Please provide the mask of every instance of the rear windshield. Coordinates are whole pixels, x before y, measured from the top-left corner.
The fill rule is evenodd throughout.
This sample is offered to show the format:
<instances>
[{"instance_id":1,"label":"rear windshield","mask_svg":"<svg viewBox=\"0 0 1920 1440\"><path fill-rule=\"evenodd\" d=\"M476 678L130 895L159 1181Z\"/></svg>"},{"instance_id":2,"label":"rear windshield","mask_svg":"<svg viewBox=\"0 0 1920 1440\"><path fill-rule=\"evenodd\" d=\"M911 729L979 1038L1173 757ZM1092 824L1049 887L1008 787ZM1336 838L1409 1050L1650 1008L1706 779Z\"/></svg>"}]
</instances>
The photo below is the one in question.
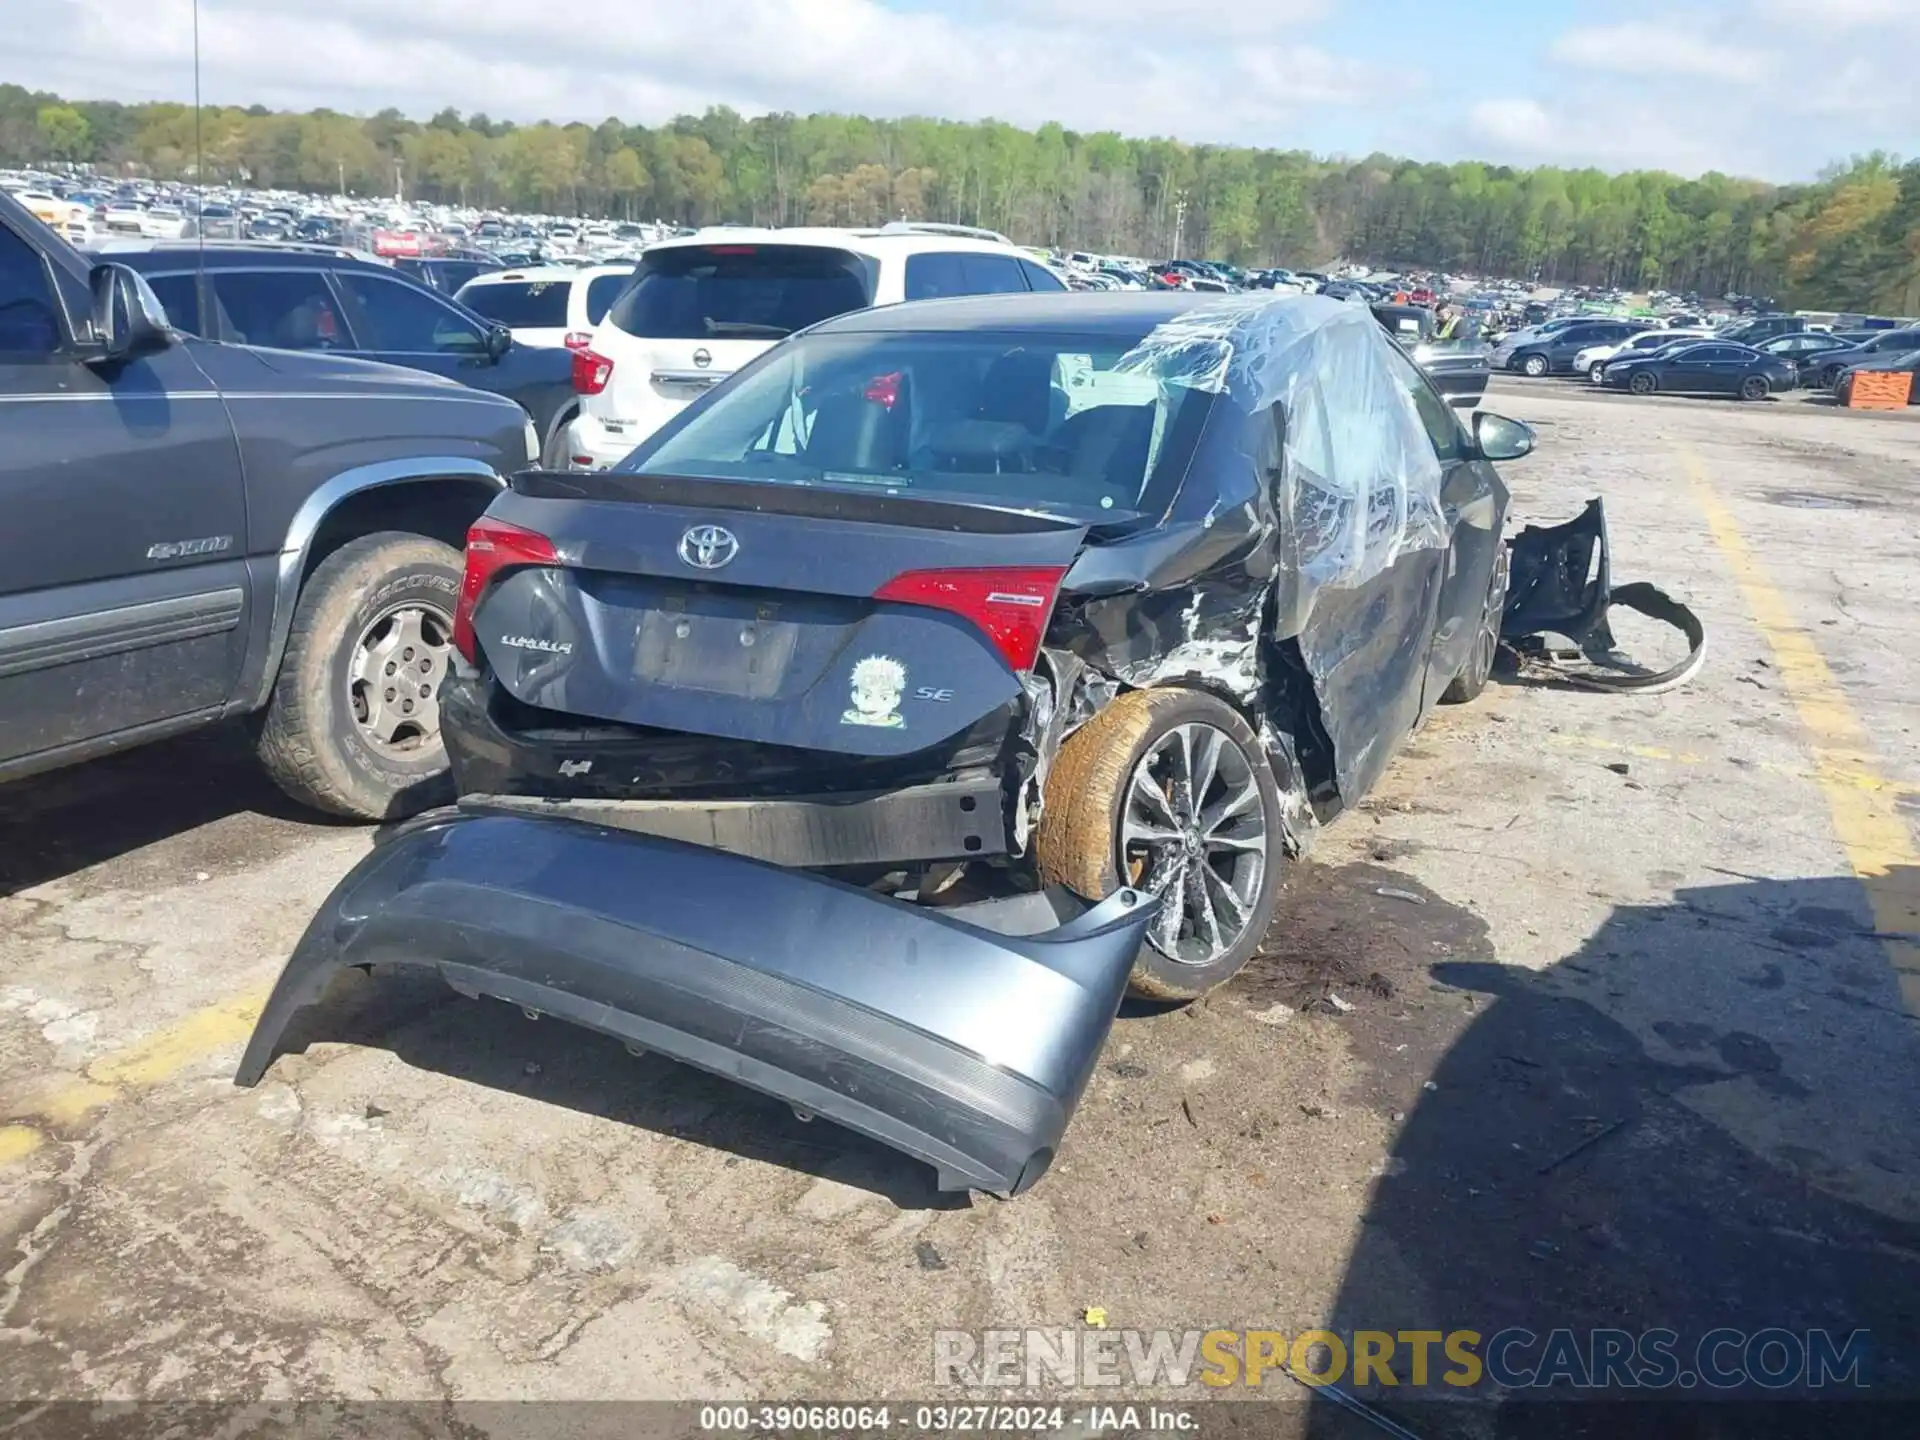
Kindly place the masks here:
<instances>
[{"instance_id":1,"label":"rear windshield","mask_svg":"<svg viewBox=\"0 0 1920 1440\"><path fill-rule=\"evenodd\" d=\"M460 302L483 317L511 328L564 328L567 324L567 307L571 281L567 279L524 281L505 281L471 285L458 296Z\"/></svg>"},{"instance_id":2,"label":"rear windshield","mask_svg":"<svg viewBox=\"0 0 1920 1440\"><path fill-rule=\"evenodd\" d=\"M607 318L620 329L634 336L670 339L778 339L817 322L872 303L872 277L868 263L848 252L815 246L722 244L666 248L646 255L639 264L636 282L614 305Z\"/></svg>"},{"instance_id":3,"label":"rear windshield","mask_svg":"<svg viewBox=\"0 0 1920 1440\"><path fill-rule=\"evenodd\" d=\"M1160 507L1181 473L1213 397L1189 387L1162 345L1142 352L1110 337L973 334L809 335L780 348L643 445L616 468L630 471L935 493L1022 508L1113 517Z\"/></svg>"}]
</instances>

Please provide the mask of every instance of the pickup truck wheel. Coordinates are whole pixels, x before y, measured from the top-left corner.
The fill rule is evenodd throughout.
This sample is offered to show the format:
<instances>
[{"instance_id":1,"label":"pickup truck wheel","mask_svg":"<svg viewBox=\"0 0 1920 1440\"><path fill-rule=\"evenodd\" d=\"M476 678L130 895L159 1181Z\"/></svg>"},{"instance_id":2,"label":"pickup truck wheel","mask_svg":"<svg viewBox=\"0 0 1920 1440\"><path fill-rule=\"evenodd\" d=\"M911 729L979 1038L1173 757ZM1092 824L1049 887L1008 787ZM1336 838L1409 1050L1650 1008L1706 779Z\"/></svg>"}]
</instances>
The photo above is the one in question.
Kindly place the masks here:
<instances>
[{"instance_id":1,"label":"pickup truck wheel","mask_svg":"<svg viewBox=\"0 0 1920 1440\"><path fill-rule=\"evenodd\" d=\"M451 799L451 785L439 732L437 694L449 664L452 617L462 577L460 555L446 545L411 533L383 532L358 538L331 554L314 572L301 593L278 679L259 727L259 756L276 782L292 797L334 814L365 820L397 819Z\"/></svg>"},{"instance_id":2,"label":"pickup truck wheel","mask_svg":"<svg viewBox=\"0 0 1920 1440\"><path fill-rule=\"evenodd\" d=\"M1284 856L1279 788L1261 741L1234 708L1204 691L1172 687L1122 694L1063 743L1048 776L1036 851L1042 878L1096 901L1127 884L1156 895L1162 904L1130 976L1130 990L1142 997L1176 1001L1196 998L1234 975L1262 944L1278 903Z\"/></svg>"}]
</instances>

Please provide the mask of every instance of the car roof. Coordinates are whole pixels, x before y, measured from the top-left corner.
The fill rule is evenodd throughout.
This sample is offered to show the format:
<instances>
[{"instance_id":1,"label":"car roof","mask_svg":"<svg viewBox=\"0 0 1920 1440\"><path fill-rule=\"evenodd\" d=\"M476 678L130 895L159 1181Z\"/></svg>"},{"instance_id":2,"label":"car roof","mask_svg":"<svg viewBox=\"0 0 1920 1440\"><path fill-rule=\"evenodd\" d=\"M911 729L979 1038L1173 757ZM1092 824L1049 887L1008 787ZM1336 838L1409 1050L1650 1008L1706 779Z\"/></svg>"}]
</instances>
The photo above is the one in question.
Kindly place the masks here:
<instances>
[{"instance_id":1,"label":"car roof","mask_svg":"<svg viewBox=\"0 0 1920 1440\"><path fill-rule=\"evenodd\" d=\"M818 324L808 333L904 333L990 331L1001 333L1108 335L1123 339L1138 339L1157 325L1194 310L1221 304L1219 295L1181 291L1155 292L1088 291L1084 292L1020 292L916 301L851 311ZM1245 304L1245 296L1229 303Z\"/></svg>"},{"instance_id":2,"label":"car roof","mask_svg":"<svg viewBox=\"0 0 1920 1440\"><path fill-rule=\"evenodd\" d=\"M199 245L189 242L122 249L110 244L98 247L95 253L138 270L150 271L198 268L203 258L208 270L245 268L362 270L392 277L402 273L372 258L363 259L320 247L261 245Z\"/></svg>"},{"instance_id":3,"label":"car roof","mask_svg":"<svg viewBox=\"0 0 1920 1440\"><path fill-rule=\"evenodd\" d=\"M614 274L631 274L634 268L632 263L578 267L554 265L515 267L487 272L466 283L472 287L503 283L540 283L583 280Z\"/></svg>"},{"instance_id":4,"label":"car roof","mask_svg":"<svg viewBox=\"0 0 1920 1440\"><path fill-rule=\"evenodd\" d=\"M647 254L657 250L735 244L810 246L836 249L878 258L934 251L965 251L1012 255L1033 260L1032 254L1016 246L973 236L909 229L888 230L823 227L721 227L706 228L692 235L668 238L647 246Z\"/></svg>"}]
</instances>

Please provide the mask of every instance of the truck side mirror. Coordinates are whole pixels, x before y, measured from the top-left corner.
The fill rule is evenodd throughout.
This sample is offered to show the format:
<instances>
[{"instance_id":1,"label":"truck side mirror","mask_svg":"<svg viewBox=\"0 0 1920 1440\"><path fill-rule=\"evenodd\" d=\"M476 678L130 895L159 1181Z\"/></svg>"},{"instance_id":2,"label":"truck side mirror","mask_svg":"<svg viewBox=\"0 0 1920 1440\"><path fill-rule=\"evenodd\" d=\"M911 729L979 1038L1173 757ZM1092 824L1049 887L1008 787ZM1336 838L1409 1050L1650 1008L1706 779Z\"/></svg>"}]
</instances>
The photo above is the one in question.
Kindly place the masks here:
<instances>
[{"instance_id":1,"label":"truck side mirror","mask_svg":"<svg viewBox=\"0 0 1920 1440\"><path fill-rule=\"evenodd\" d=\"M173 332L162 304L141 275L124 265L109 262L95 265L89 275L94 352L91 358L101 362L119 363L161 350L172 344Z\"/></svg>"}]
</instances>

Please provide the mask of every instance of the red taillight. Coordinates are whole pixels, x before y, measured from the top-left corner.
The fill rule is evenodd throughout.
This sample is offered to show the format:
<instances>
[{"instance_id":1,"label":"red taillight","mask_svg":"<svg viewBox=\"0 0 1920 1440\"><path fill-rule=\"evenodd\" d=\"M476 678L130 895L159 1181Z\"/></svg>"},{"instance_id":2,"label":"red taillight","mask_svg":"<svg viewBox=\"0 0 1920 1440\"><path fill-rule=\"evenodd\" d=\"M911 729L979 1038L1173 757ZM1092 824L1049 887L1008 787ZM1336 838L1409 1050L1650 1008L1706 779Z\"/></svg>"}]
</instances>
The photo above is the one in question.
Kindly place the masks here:
<instances>
[{"instance_id":1,"label":"red taillight","mask_svg":"<svg viewBox=\"0 0 1920 1440\"><path fill-rule=\"evenodd\" d=\"M579 348L572 351L572 381L574 390L581 395L598 395L604 391L614 370L614 362L587 348Z\"/></svg>"},{"instance_id":2,"label":"red taillight","mask_svg":"<svg viewBox=\"0 0 1920 1440\"><path fill-rule=\"evenodd\" d=\"M874 599L933 607L962 617L984 630L1016 673L1030 669L1036 660L1065 567L997 567L907 571L876 590Z\"/></svg>"},{"instance_id":3,"label":"red taillight","mask_svg":"<svg viewBox=\"0 0 1920 1440\"><path fill-rule=\"evenodd\" d=\"M463 579L453 621L452 644L470 664L479 664L473 618L478 602L492 580L504 570L517 566L558 564L558 557L552 541L540 533L484 516L473 524L467 535Z\"/></svg>"},{"instance_id":4,"label":"red taillight","mask_svg":"<svg viewBox=\"0 0 1920 1440\"><path fill-rule=\"evenodd\" d=\"M574 351L586 350L590 346L592 338L592 332L574 331L568 331L564 337L563 342L565 348Z\"/></svg>"}]
</instances>

